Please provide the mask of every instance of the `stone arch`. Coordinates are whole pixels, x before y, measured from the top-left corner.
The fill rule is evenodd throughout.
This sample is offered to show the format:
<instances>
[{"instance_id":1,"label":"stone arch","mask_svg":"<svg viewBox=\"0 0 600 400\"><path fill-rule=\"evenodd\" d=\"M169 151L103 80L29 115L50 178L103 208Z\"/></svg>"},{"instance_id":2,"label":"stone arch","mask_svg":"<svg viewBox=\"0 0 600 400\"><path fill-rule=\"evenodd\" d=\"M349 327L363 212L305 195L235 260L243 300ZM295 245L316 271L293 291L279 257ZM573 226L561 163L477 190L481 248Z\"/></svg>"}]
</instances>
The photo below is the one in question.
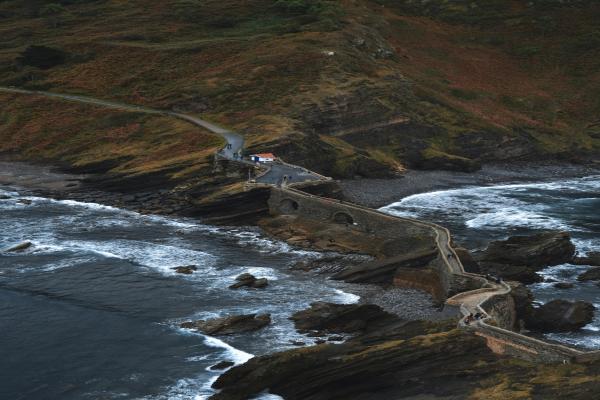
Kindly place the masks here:
<instances>
[{"instance_id":1,"label":"stone arch","mask_svg":"<svg viewBox=\"0 0 600 400\"><path fill-rule=\"evenodd\" d=\"M292 213L298 210L299 208L299 204L297 201L287 198L283 199L280 203L280 210L284 213Z\"/></svg>"},{"instance_id":2,"label":"stone arch","mask_svg":"<svg viewBox=\"0 0 600 400\"><path fill-rule=\"evenodd\" d=\"M338 212L333 215L333 222L340 224L348 224L350 225L354 224L354 218L349 214L345 212Z\"/></svg>"}]
</instances>

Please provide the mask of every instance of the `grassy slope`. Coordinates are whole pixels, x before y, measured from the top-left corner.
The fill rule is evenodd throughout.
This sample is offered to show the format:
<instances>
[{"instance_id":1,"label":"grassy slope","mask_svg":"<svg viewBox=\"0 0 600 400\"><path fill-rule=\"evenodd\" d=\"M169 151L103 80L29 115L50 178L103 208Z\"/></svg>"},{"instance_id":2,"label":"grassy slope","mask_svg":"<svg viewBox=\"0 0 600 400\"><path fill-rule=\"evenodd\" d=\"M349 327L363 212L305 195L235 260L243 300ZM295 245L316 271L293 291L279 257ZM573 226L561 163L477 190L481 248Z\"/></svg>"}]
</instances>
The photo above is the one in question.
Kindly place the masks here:
<instances>
[{"instance_id":1,"label":"grassy slope","mask_svg":"<svg viewBox=\"0 0 600 400\"><path fill-rule=\"evenodd\" d=\"M97 169L130 176L158 173L163 173L174 179L189 177L209 165L213 154L224 144L220 138L181 121L167 117L126 112L59 100L53 100L42 97L0 93L0 102L4 105L0 110L0 151L20 154L27 159L57 161L83 170Z\"/></svg>"},{"instance_id":2,"label":"grassy slope","mask_svg":"<svg viewBox=\"0 0 600 400\"><path fill-rule=\"evenodd\" d=\"M600 141L593 125L600 113L600 59L596 43L600 6L580 4L555 8L526 7L524 1L489 1L487 7L471 7L475 2L430 1L424 6L402 1L304 1L320 7L299 10L277 7L274 0L233 1L225 0L116 1L64 1L64 10L52 15L39 15L42 7L31 1L5 0L0 3L0 84L47 89L200 113L244 133L252 150L274 150L291 160L335 176L376 175L430 158L445 158L451 161L481 156L485 159L520 157L538 158L550 153L567 155L598 152ZM14 59L32 43L62 48L71 55L67 63L47 70L18 66ZM185 149L188 135L172 135L169 140ZM34 157L24 146L18 150Z\"/></svg>"}]
</instances>

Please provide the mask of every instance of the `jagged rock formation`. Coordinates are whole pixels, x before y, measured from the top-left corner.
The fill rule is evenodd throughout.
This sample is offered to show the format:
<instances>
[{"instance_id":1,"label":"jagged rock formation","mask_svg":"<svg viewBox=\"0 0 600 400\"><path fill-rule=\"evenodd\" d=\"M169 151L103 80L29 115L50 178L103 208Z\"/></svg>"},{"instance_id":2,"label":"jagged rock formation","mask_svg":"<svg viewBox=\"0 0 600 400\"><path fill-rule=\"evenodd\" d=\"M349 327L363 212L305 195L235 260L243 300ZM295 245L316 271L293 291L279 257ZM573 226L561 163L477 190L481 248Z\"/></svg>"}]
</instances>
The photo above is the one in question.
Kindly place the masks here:
<instances>
[{"instance_id":1,"label":"jagged rock formation","mask_svg":"<svg viewBox=\"0 0 600 400\"><path fill-rule=\"evenodd\" d=\"M225 372L212 386L220 392L212 396L210 400L244 400L266 390L290 400L376 400L428 398L434 399L493 398L499 394L504 398L547 398L584 400L600 389L600 363L594 361L584 365L552 365L551 367L494 355L488 348L483 339L468 332L455 329L455 321L436 323L420 321L404 321L376 309L369 312L356 305L340 306L319 303L296 315L297 324L306 328L347 329L348 323L361 329L355 329L354 337L341 344L324 344L256 357Z\"/></svg>"},{"instance_id":2,"label":"jagged rock formation","mask_svg":"<svg viewBox=\"0 0 600 400\"><path fill-rule=\"evenodd\" d=\"M248 273L244 273L235 278L236 282L228 287L231 289L237 289L242 287L261 288L265 288L268 284L268 280L265 278L257 278L253 275Z\"/></svg>"}]
</instances>

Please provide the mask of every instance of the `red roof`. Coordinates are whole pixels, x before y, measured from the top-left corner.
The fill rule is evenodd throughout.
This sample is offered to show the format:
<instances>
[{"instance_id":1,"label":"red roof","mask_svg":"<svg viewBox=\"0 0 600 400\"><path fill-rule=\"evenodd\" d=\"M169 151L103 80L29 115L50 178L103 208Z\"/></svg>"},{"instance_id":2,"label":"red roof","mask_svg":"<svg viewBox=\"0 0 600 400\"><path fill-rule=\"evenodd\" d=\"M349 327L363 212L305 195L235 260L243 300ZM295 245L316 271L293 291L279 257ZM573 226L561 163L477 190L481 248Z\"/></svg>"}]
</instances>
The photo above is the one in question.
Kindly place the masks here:
<instances>
[{"instance_id":1,"label":"red roof","mask_svg":"<svg viewBox=\"0 0 600 400\"><path fill-rule=\"evenodd\" d=\"M262 158L275 158L275 155L272 153L257 153L259 154L254 154L251 156L256 156Z\"/></svg>"}]
</instances>

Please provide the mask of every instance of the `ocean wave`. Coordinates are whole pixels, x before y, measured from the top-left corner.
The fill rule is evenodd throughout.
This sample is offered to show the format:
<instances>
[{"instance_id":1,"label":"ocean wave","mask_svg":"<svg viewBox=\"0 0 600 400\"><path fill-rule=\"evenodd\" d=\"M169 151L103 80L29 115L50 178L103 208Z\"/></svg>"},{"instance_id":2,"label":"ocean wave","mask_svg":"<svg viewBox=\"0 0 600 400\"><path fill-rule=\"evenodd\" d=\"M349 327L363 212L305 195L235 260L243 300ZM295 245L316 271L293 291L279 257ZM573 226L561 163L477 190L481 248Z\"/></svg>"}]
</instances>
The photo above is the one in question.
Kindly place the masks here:
<instances>
[{"instance_id":1,"label":"ocean wave","mask_svg":"<svg viewBox=\"0 0 600 400\"><path fill-rule=\"evenodd\" d=\"M512 207L507 207L496 211L483 213L465 221L465 225L470 228L480 228L488 226L499 227L523 227L536 229L577 230L577 229L557 219L538 213L529 211L525 211Z\"/></svg>"},{"instance_id":2,"label":"ocean wave","mask_svg":"<svg viewBox=\"0 0 600 400\"><path fill-rule=\"evenodd\" d=\"M586 228L574 225L566 221L562 214L567 209L572 206L572 201L584 199L589 202L595 199L591 193L597 193L600 186L600 176L541 183L469 187L416 194L381 208L380 210L395 215L431 219L441 219L456 223L463 223L466 227L478 229L511 228L554 229L587 232Z\"/></svg>"},{"instance_id":3,"label":"ocean wave","mask_svg":"<svg viewBox=\"0 0 600 400\"><path fill-rule=\"evenodd\" d=\"M155 396L148 396L144 398L147 400L188 400L192 399L196 400L203 399L207 399L217 392L211 387L222 371L213 371L206 367L204 374L195 377L178 379L175 384L167 388L165 393ZM203 338L203 344L208 347L217 349L221 351L220 359L231 361L236 365L243 364L255 355L240 350L217 338L184 328L174 327L181 333L187 335L191 335ZM209 359L211 355L201 355L203 356L188 357L186 361L201 361Z\"/></svg>"},{"instance_id":4,"label":"ocean wave","mask_svg":"<svg viewBox=\"0 0 600 400\"><path fill-rule=\"evenodd\" d=\"M565 344L587 349L590 350L595 350L600 349L600 336L597 335L596 330L592 329L590 330L587 326L582 329L582 331L576 334L560 333L552 333L544 335L547 339L559 342ZM585 334L585 331L589 331L589 334Z\"/></svg>"}]
</instances>

